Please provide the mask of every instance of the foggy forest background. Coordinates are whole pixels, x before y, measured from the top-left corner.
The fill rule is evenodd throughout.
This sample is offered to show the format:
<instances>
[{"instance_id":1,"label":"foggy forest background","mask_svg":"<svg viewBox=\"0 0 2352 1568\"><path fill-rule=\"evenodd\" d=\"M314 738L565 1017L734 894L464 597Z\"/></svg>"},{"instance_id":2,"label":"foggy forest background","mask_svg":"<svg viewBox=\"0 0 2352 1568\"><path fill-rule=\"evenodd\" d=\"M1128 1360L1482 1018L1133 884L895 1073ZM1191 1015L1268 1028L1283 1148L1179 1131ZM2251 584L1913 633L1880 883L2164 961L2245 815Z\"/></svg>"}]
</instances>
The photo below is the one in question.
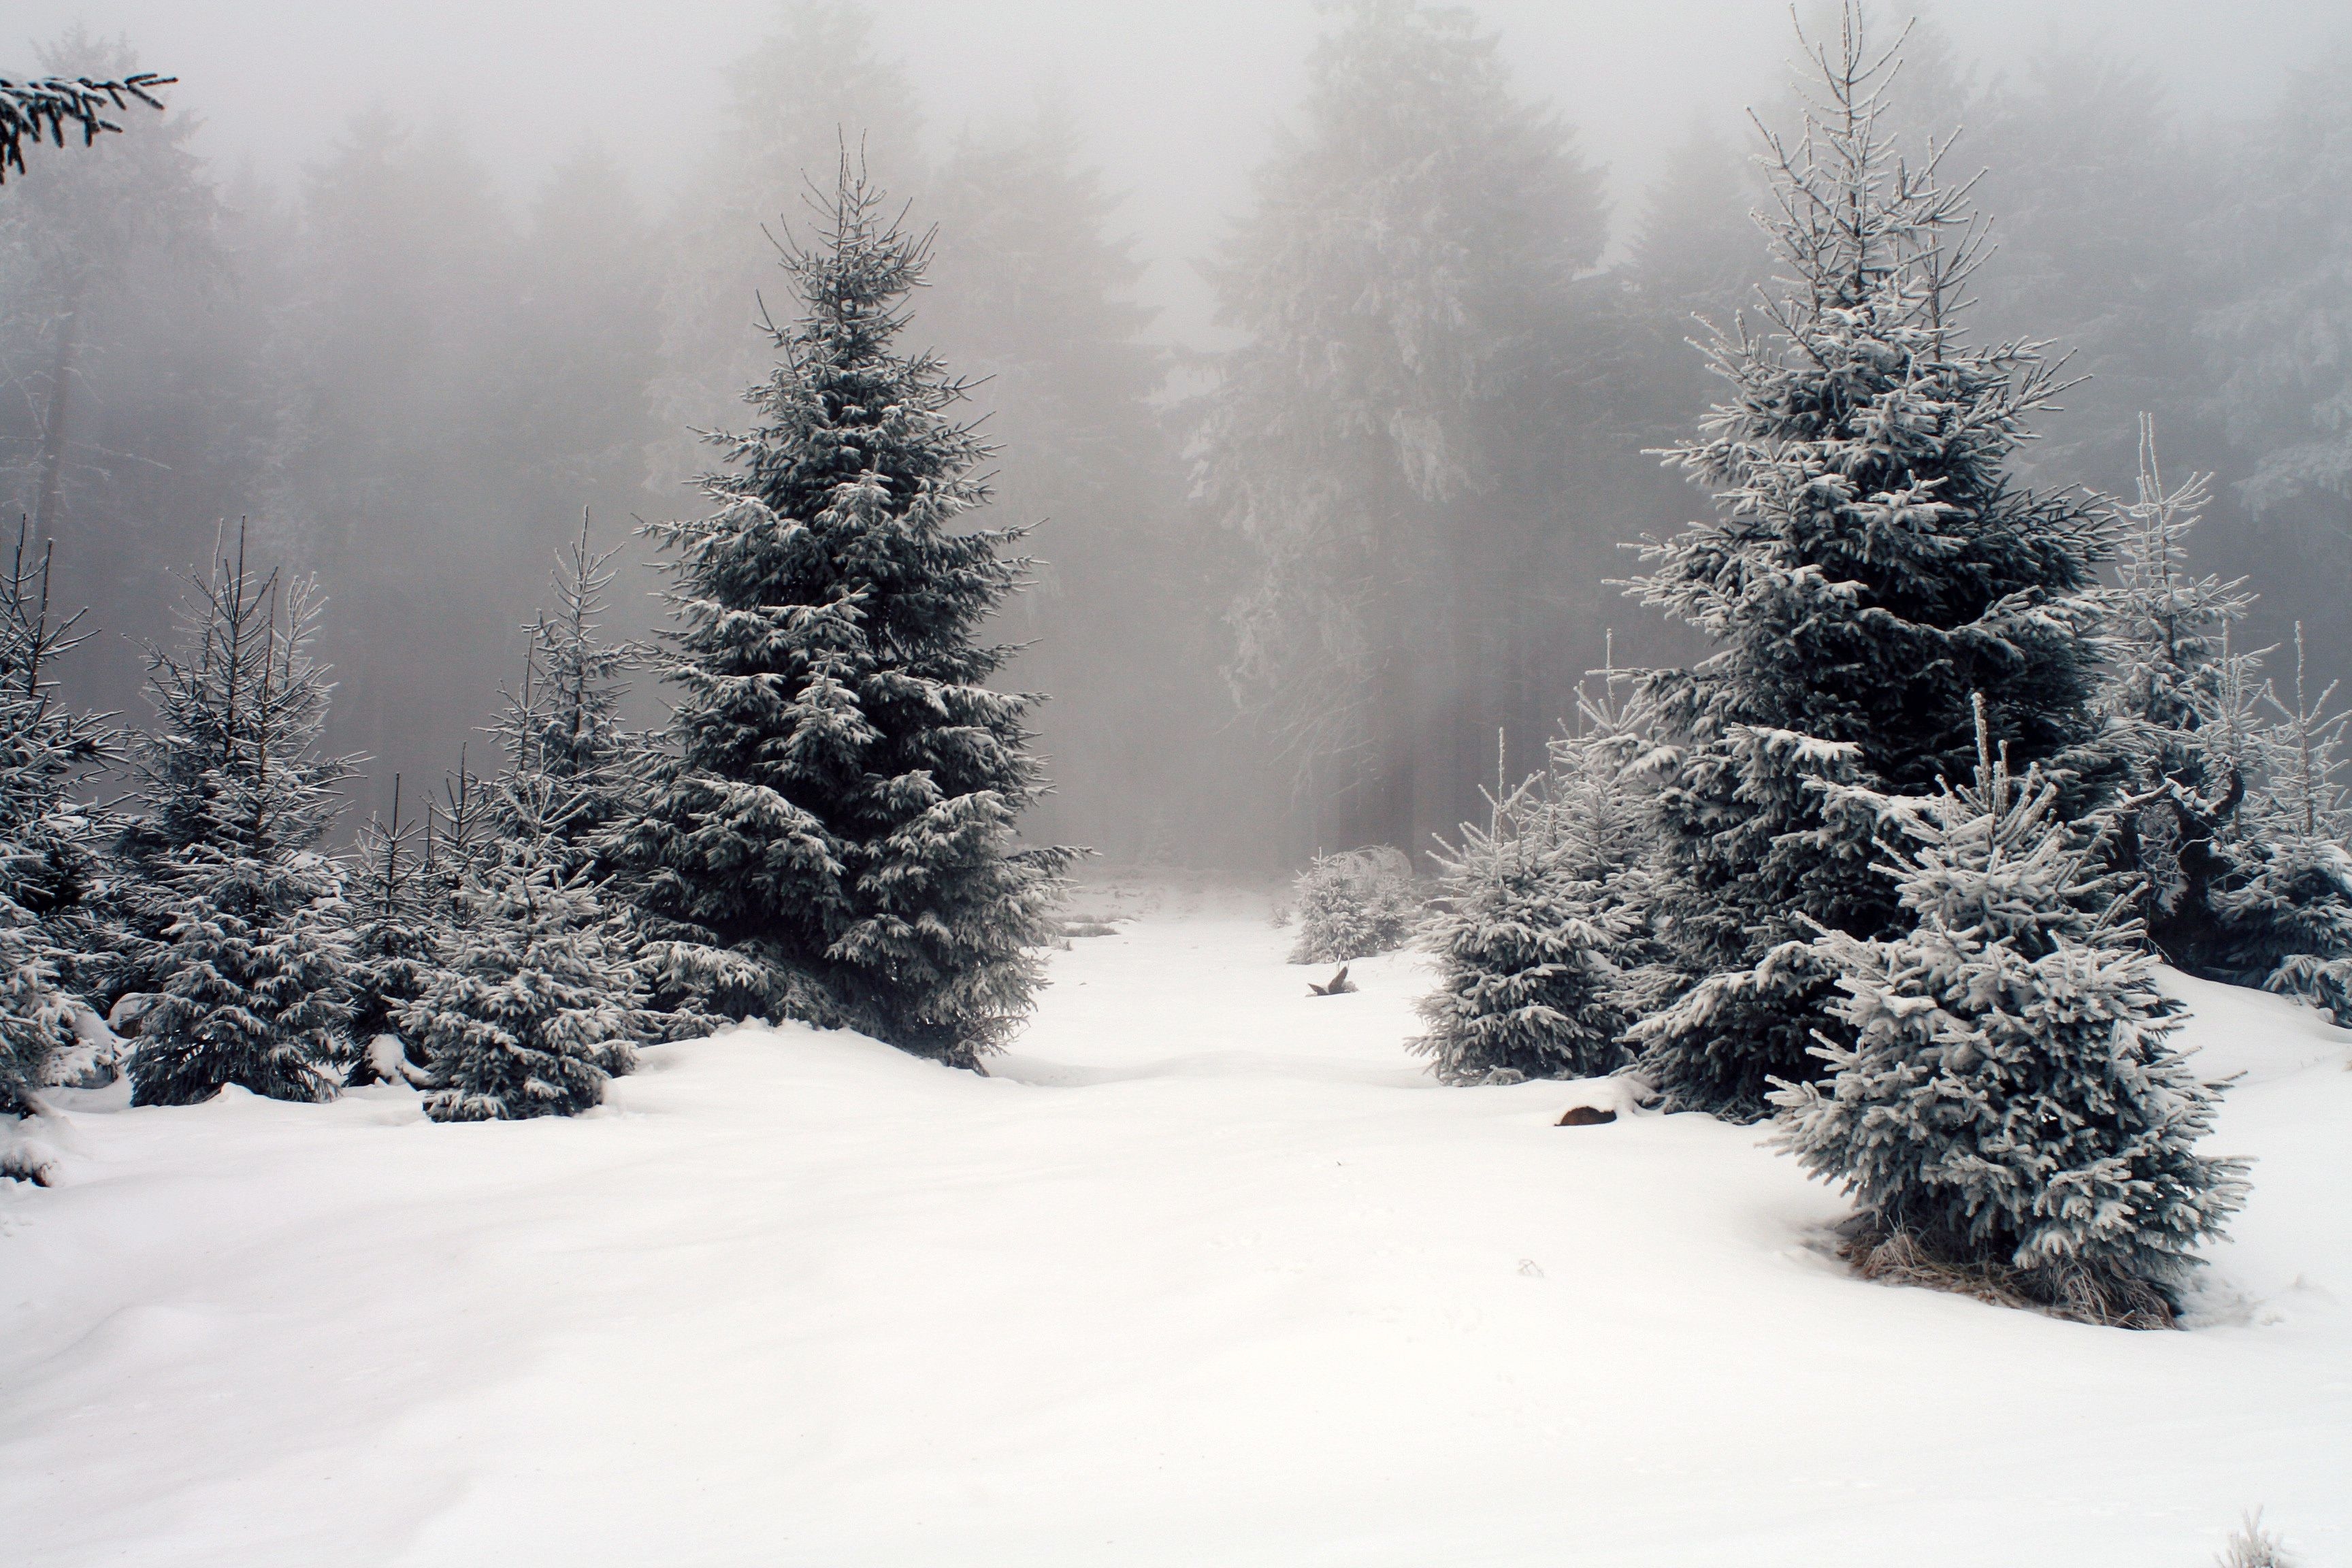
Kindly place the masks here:
<instances>
[{"instance_id":1,"label":"foggy forest background","mask_svg":"<svg viewBox=\"0 0 2352 1568\"><path fill-rule=\"evenodd\" d=\"M1748 212L1763 196L1735 118L1651 125L1654 177L1614 199L1575 112L1474 16L1383 4L1333 14L1243 200L1192 251L1214 320L1171 343L1133 219L1150 192L1114 187L1067 93L1013 79L992 110L943 128L865 9L786 5L724 68L722 101L681 168L648 183L623 157L627 128L581 144L520 195L462 117L406 102L354 102L316 124L289 181L202 152L206 82L185 75L172 105L70 156L37 156L0 208L0 501L58 546L56 595L104 632L67 673L70 699L144 721L139 639L166 640L184 579L243 518L260 553L320 579L337 690L328 747L370 756L354 817L388 805L392 774L437 784L523 668L522 623L545 603L551 555L588 518L600 545L698 506L689 483L770 362L760 302L788 310L772 245L846 147L939 238L913 332L974 383L971 411L1001 447L992 521L1036 520L1037 583L1006 615L1013 685L1052 694L1037 722L1058 791L1024 830L1126 859L1264 868L1346 843L1425 845L1479 807L1501 730L1511 760L1531 767L1593 668L1686 658L1696 647L1612 585L1633 567L1620 542L1672 531L1707 504L1647 453L1689 435L1712 396L1693 316L1728 322L1770 270ZM2252 577L2262 643L2302 622L2329 670L2352 664L2352 43L2305 58L2242 110L2201 105L2117 46L1972 59L1929 19L1911 37L1898 96L1907 139L1968 127L1949 166L1973 173L2000 250L1980 277L1975 337L2050 339L2086 379L2028 450L2020 482L2129 492L2141 411L2155 416L2168 468L2219 476L2195 565ZM181 66L130 38L76 30L29 45L11 71L109 77ZM620 634L648 634L662 615L644 571L616 597ZM1748 102L1778 124L1783 51L1756 57Z\"/></svg>"}]
</instances>

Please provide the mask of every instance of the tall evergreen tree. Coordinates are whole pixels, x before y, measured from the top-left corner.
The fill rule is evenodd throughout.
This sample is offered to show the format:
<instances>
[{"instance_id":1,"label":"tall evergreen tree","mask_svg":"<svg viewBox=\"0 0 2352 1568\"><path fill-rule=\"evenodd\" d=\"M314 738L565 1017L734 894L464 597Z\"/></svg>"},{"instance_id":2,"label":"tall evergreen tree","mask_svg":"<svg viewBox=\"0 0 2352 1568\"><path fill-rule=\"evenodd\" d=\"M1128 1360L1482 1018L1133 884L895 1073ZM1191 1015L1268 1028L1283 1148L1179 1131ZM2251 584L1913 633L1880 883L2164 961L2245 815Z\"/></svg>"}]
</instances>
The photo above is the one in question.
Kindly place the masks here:
<instances>
[{"instance_id":1,"label":"tall evergreen tree","mask_svg":"<svg viewBox=\"0 0 2352 1568\"><path fill-rule=\"evenodd\" d=\"M125 833L121 856L133 881L128 955L137 988L161 993L143 1018L129 1067L136 1104L193 1104L231 1083L275 1099L329 1099L348 1029L348 935L340 868L315 848L340 808L335 787L353 773L352 762L318 753L332 687L310 655L320 610L310 584L248 571L240 540L238 554L194 583L177 649L150 648L151 690L159 722L133 751L146 810Z\"/></svg>"},{"instance_id":2,"label":"tall evergreen tree","mask_svg":"<svg viewBox=\"0 0 2352 1568\"><path fill-rule=\"evenodd\" d=\"M731 986L709 1005L737 1016L782 1013L859 1028L917 1053L967 1066L1002 1041L1030 1007L1067 850L1016 847L1014 822L1044 788L1023 721L1033 699L982 685L1010 652L972 639L1022 578L1024 563L1005 553L1024 530L971 528L963 521L989 497L974 471L987 449L952 414L965 391L932 356L899 351L908 294L922 282L928 247L887 220L881 194L846 162L814 241L786 255L804 314L775 337L782 363L746 396L758 416L748 434L717 437L730 468L704 481L714 513L647 531L671 552L676 752L628 838L630 865L654 917L757 966L758 987Z\"/></svg>"},{"instance_id":3,"label":"tall evergreen tree","mask_svg":"<svg viewBox=\"0 0 2352 1568\"><path fill-rule=\"evenodd\" d=\"M1255 206L1210 267L1222 321L1248 340L1223 358L1199 436L1202 489L1218 517L1251 547L1252 568L1234 607L1235 692L1282 743L1312 813L1307 841L1422 845L1473 810L1486 749L1499 726L1531 753L1554 723L1543 634L1557 622L1556 549L1575 477L1563 472L1562 433L1583 426L1566 405L1580 307L1576 274L1597 259L1605 237L1598 180L1555 115L1515 93L1496 41L1462 10L1398 0L1355 0L1314 54L1303 125L1257 174Z\"/></svg>"},{"instance_id":4,"label":"tall evergreen tree","mask_svg":"<svg viewBox=\"0 0 2352 1568\"><path fill-rule=\"evenodd\" d=\"M538 405L548 394L519 388L524 366L548 367L530 337L551 311L517 274L514 227L486 168L446 123L410 129L379 108L357 114L328 156L309 169L300 197L288 299L278 313L276 369L288 391L273 464L278 483L257 534L292 563L334 583L339 608L322 649L343 671L335 732L375 756L433 755L470 731L479 718L474 684L505 650L504 626L544 573L546 542L562 538L576 492L553 504L538 486L554 478L516 454L535 447L553 423ZM585 387L576 376L564 391L577 398ZM403 658L372 657L396 647Z\"/></svg>"},{"instance_id":5,"label":"tall evergreen tree","mask_svg":"<svg viewBox=\"0 0 2352 1568\"><path fill-rule=\"evenodd\" d=\"M2207 173L2188 204L2201 222L2170 221L2158 246L2135 248L2141 264L2174 265L2184 251L2203 262L2199 288L2179 312L2196 323L2201 353L2179 363L2171 382L2192 394L2189 412L2215 434L2195 450L2200 465L2238 477L2220 489L2207 552L2252 571L2263 588L2260 639L2283 641L2291 625L2304 623L2323 668L2336 676L2352 674L2352 551L2345 549L2346 519L2352 510L2352 220L2341 194L2352 185L2352 39L2339 38L2292 73L2267 113L2237 129L2200 125L2188 142L2203 147ZM2160 175L2179 204L2182 169L2167 160Z\"/></svg>"},{"instance_id":6,"label":"tall evergreen tree","mask_svg":"<svg viewBox=\"0 0 2352 1568\"><path fill-rule=\"evenodd\" d=\"M58 595L90 608L92 622L117 628L169 626L174 567L204 555L219 520L258 510L278 395L264 375L272 290L247 243L247 224L193 145L200 122L192 112L149 113L123 116L121 132L65 154L37 157L0 192L0 518L29 514L34 538L58 540ZM117 79L138 73L129 45L73 30L40 51L46 67L68 78ZM69 683L85 705L128 709L139 700L138 661L104 659L75 667Z\"/></svg>"},{"instance_id":7,"label":"tall evergreen tree","mask_svg":"<svg viewBox=\"0 0 2352 1568\"><path fill-rule=\"evenodd\" d=\"M2220 289L2211 227L2234 180L2222 138L2186 122L2160 75L2098 40L2036 52L1950 108L1948 122L1969 125L1972 162L1990 163L1979 196L1999 215L2000 267L1983 278L1975 313L1981 330L2052 336L2068 345L2070 368L2083 380L2030 454L2021 454L2021 472L2120 489L2131 486L2141 412L2155 415L2174 454L2194 454L2202 468L2224 451L2207 396L2212 380L2196 334L2200 310ZM2225 531L2234 520L2222 513L2207 527Z\"/></svg>"},{"instance_id":8,"label":"tall evergreen tree","mask_svg":"<svg viewBox=\"0 0 2352 1568\"><path fill-rule=\"evenodd\" d=\"M2224 374L2214 396L2233 435L2254 459L2254 471L2242 484L2248 499L2261 510L2317 501L2334 506L2336 517L2352 495L2352 359L2340 347L2352 336L2352 216L2341 196L2352 171L2352 42L2341 42L2295 74L2271 121L2244 153L2246 199L2232 226L2239 249L2230 259L2240 273L2239 297L2211 313L2204 324L2223 354Z\"/></svg>"},{"instance_id":9,"label":"tall evergreen tree","mask_svg":"<svg viewBox=\"0 0 2352 1568\"><path fill-rule=\"evenodd\" d=\"M1804 1079L1831 981L1808 942L1807 921L1867 939L1891 931L1898 917L1888 886L1871 873L1876 823L1824 791L1828 782L1912 794L1964 773L1971 755L1969 693L1989 694L1998 734L2025 760L2058 758L2090 734L2095 605L2087 595L2103 522L2088 504L2017 488L2005 467L2060 383L2035 343L1970 344L1960 329L1961 292L1979 257L1967 189L1942 177L1940 146L1900 157L1884 128L1895 54L1871 49L1850 6L1838 46L1816 51L1820 89L1796 141L1767 134L1773 190L1766 224L1790 287L1759 303L1763 333L1728 330L1709 349L1731 392L1675 458L1716 495L1719 516L1645 546L1639 596L1683 618L1716 646L1704 663L1651 676L1648 691L1676 755L1656 799L1663 852L1662 906L1692 990L1637 1029L1645 1064L1674 1106L1758 1117L1771 1079Z\"/></svg>"},{"instance_id":10,"label":"tall evergreen tree","mask_svg":"<svg viewBox=\"0 0 2352 1568\"><path fill-rule=\"evenodd\" d=\"M1619 275L1625 334L1623 352L1610 375L1607 409L1641 447L1659 447L1679 438L1704 412L1720 384L1703 358L1690 352L1689 342L1706 321L1728 323L1769 270L1770 258L1749 212L1757 196L1737 149L1708 131L1696 130L1670 149L1666 163L1647 195ZM1642 468L1655 484L1671 481L1645 457ZM1686 490L1677 483L1669 498L1677 510L1686 502Z\"/></svg>"},{"instance_id":11,"label":"tall evergreen tree","mask_svg":"<svg viewBox=\"0 0 2352 1568\"><path fill-rule=\"evenodd\" d=\"M2097 1320L2147 1327L2168 1321L2196 1260L2192 1250L2243 1203L2245 1162L2196 1153L2219 1099L2169 1043L2180 1005L2163 995L2122 889L2060 816L2060 789L2035 772L2014 781L1980 731L1975 783L1919 798L1852 792L1900 836L1879 869L1894 882L1912 929L1871 940L1832 930L1816 940L1843 994L1831 1008L1847 1033L1819 1049L1832 1078L1779 1089L1780 1140L1815 1174L1839 1183L1854 1196L1864 1224L1856 1250L1873 1262L1957 1267L1977 1283Z\"/></svg>"},{"instance_id":12,"label":"tall evergreen tree","mask_svg":"<svg viewBox=\"0 0 2352 1568\"><path fill-rule=\"evenodd\" d=\"M520 589L543 560L536 545L561 520L550 500L593 506L600 515L627 515L645 487L646 446L659 435L652 412L653 384L660 371L660 238L620 162L608 148L593 142L577 149L551 170L514 241L515 288L493 343L500 360L490 387L502 464L493 470L504 510L530 524L512 531L534 548L516 552L509 593Z\"/></svg>"}]
</instances>

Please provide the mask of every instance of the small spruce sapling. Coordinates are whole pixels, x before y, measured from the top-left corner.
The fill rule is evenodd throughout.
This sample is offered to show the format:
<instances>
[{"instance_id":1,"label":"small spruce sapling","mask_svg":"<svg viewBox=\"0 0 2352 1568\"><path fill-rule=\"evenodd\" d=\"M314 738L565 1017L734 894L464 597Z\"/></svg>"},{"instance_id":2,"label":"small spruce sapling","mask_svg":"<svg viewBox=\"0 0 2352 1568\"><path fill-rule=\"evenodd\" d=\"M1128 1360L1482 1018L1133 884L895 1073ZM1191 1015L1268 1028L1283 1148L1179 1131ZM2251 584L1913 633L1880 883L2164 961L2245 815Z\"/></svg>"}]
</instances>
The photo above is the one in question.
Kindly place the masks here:
<instances>
[{"instance_id":1,"label":"small spruce sapling","mask_svg":"<svg viewBox=\"0 0 2352 1568\"><path fill-rule=\"evenodd\" d=\"M1600 887L1598 909L1615 935L1609 955L1617 972L1614 1005L1629 1023L1662 1011L1689 982L1652 922L1659 905L1654 799L1656 774L1666 763L1657 741L1656 718L1637 675L1614 666L1612 634L1604 668L1587 673L1598 680L1598 696L1579 683L1576 724L1549 745L1549 787L1573 833L1577 874Z\"/></svg>"},{"instance_id":2,"label":"small spruce sapling","mask_svg":"<svg viewBox=\"0 0 2352 1568\"><path fill-rule=\"evenodd\" d=\"M1458 844L1440 847L1438 891L1420 934L1438 961L1439 987L1418 1005L1429 1032L1410 1044L1442 1081L1460 1085L1600 1076L1620 1065L1625 1017L1615 1005L1622 981L1611 954L1639 921L1633 911L1610 902L1605 882L1584 874L1593 868L1587 829L1538 774L1507 791L1498 780L1485 828L1465 823Z\"/></svg>"},{"instance_id":3,"label":"small spruce sapling","mask_svg":"<svg viewBox=\"0 0 2352 1568\"><path fill-rule=\"evenodd\" d=\"M1289 961L1300 964L1346 962L1397 950L1410 941L1422 907L1407 857L1391 846L1372 846L1325 855L1318 853L1295 881L1294 900L1299 930Z\"/></svg>"},{"instance_id":4,"label":"small spruce sapling","mask_svg":"<svg viewBox=\"0 0 2352 1568\"><path fill-rule=\"evenodd\" d=\"M524 626L528 649L522 684L493 729L511 773L544 775L577 804L559 830L571 858L602 869L609 831L637 810L642 775L655 745L654 738L631 731L622 722L622 705L630 689L627 676L639 666L645 651L633 642L606 640L601 632L620 547L599 552L592 547L589 517L584 511L580 539L560 552L551 580L557 608Z\"/></svg>"},{"instance_id":5,"label":"small spruce sapling","mask_svg":"<svg viewBox=\"0 0 2352 1568\"><path fill-rule=\"evenodd\" d=\"M454 897L463 917L449 934L445 960L423 994L400 1010L401 1028L427 1056L425 1112L436 1121L510 1120L579 1113L601 1102L608 1078L630 1070L643 992L636 966L584 868L568 866L571 818L587 808L583 800L539 776L509 776L496 782L491 808L509 826L478 854Z\"/></svg>"},{"instance_id":6,"label":"small spruce sapling","mask_svg":"<svg viewBox=\"0 0 2352 1568\"><path fill-rule=\"evenodd\" d=\"M2035 770L2017 780L1993 753L1980 705L1975 783L1920 798L1842 791L1876 812L1900 840L1880 864L1915 924L1907 933L1873 940L1825 929L1815 941L1843 994L1832 1006L1845 1033L1818 1039L1827 1080L1779 1085L1777 1141L1811 1173L1853 1194L1860 1224L1850 1250L1865 1267L2039 1305L2093 1321L2147 1328L2170 1322L2200 1243L2214 1237L2246 1196L2245 1161L2197 1153L2217 1108L2217 1087L2198 1081L2171 1043L2179 1005L2162 995L2122 878L2097 867L2098 846L2071 831L2059 815L2060 790Z\"/></svg>"},{"instance_id":7,"label":"small spruce sapling","mask_svg":"<svg viewBox=\"0 0 2352 1568\"><path fill-rule=\"evenodd\" d=\"M425 994L437 966L438 946L425 870L419 853L420 825L401 819L402 780L395 774L390 823L373 817L359 834L349 883L352 908L351 1062L345 1079L347 1087L379 1082L413 1082L425 1064L425 1058L399 1037L401 1010Z\"/></svg>"},{"instance_id":8,"label":"small spruce sapling","mask_svg":"<svg viewBox=\"0 0 2352 1568\"><path fill-rule=\"evenodd\" d=\"M147 923L135 956L161 995L143 1017L129 1066L135 1104L193 1104L232 1084L268 1097L307 1101L331 1098L347 1048L349 940L341 868L314 848L340 808L335 787L353 772L352 761L317 753L332 688L310 653L320 611L312 584L248 572L240 543L237 561L219 560L183 613L184 639L176 649L150 648L150 687L160 725L138 742L135 760L147 809L124 836L123 860L141 883L136 906Z\"/></svg>"},{"instance_id":9,"label":"small spruce sapling","mask_svg":"<svg viewBox=\"0 0 2352 1568\"><path fill-rule=\"evenodd\" d=\"M429 920L436 932L446 933L464 924L467 915L457 898L493 842L489 782L470 769L467 745L460 745L460 765L455 775L445 775L441 803L428 802L419 873Z\"/></svg>"},{"instance_id":10,"label":"small spruce sapling","mask_svg":"<svg viewBox=\"0 0 2352 1568\"><path fill-rule=\"evenodd\" d=\"M2216 1562L2217 1568L2297 1568L2298 1559L2289 1552L2283 1539L2264 1527L2259 1509L2242 1519L2239 1527L2231 1532Z\"/></svg>"}]
</instances>

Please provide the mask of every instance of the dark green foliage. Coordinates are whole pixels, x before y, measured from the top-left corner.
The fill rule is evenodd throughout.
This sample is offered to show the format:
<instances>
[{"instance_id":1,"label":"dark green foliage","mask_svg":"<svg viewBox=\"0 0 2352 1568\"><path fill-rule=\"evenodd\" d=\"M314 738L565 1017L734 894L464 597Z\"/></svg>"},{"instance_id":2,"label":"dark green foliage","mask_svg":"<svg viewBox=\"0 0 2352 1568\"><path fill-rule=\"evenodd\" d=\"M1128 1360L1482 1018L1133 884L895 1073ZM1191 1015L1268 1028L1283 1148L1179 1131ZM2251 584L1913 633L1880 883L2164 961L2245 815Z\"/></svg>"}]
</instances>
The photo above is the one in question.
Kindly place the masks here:
<instances>
[{"instance_id":1,"label":"dark green foliage","mask_svg":"<svg viewBox=\"0 0 2352 1568\"><path fill-rule=\"evenodd\" d=\"M229 1084L271 1099L312 1102L333 1098L339 1083L334 1068L347 1048L350 1013L345 1001L349 952L337 867L310 850L260 856L197 844L163 865L165 881L155 891L175 912L162 939L168 945L161 998L143 1016L129 1065L135 1105L182 1105L201 1102Z\"/></svg>"},{"instance_id":2,"label":"dark green foliage","mask_svg":"<svg viewBox=\"0 0 2352 1568\"><path fill-rule=\"evenodd\" d=\"M716 437L730 466L704 482L714 513L647 531L671 552L676 755L656 778L648 812L627 832L625 864L657 931L732 961L702 1006L738 1017L784 1013L859 1029L927 1057L969 1065L1001 1041L1030 1007L1067 851L1017 848L1013 824L1044 786L1022 721L1032 699L983 685L1009 651L973 640L1022 576L1023 562L1005 553L1022 531L971 528L963 520L988 498L974 472L987 448L950 414L964 393L932 356L898 352L908 295L923 279L925 245L887 220L881 193L845 167L816 241L786 258L805 313L775 339L783 362L748 395L758 419L749 434Z\"/></svg>"},{"instance_id":3,"label":"dark green foliage","mask_svg":"<svg viewBox=\"0 0 2352 1568\"><path fill-rule=\"evenodd\" d=\"M2248 788L2256 781L2264 683L2260 679L2261 655L2231 642L2256 598L2242 584L2189 571L2189 542L2208 498L2208 476L2192 474L2177 486L2165 483L2158 465L2152 420L2143 417L2137 500L2121 509L2116 585L2105 595L2107 668L2098 703L2123 763L2122 793L2104 816L2118 867L2137 879L2137 910L2159 953L2194 974L2245 983L2257 932L2234 894L2247 867Z\"/></svg>"},{"instance_id":4,"label":"dark green foliage","mask_svg":"<svg viewBox=\"0 0 2352 1568\"><path fill-rule=\"evenodd\" d=\"M2264 779L2252 794L2244 844L2237 857L2239 876L2218 901L2230 928L2242 934L2240 979L2306 1000L2346 1026L2352 1026L2352 791L2341 776L2352 762L2340 755L2352 713L2334 707L2335 684L2312 691L2303 628L2294 626L2295 664L2292 706L2273 695L2268 700L2275 717L2254 736Z\"/></svg>"},{"instance_id":5,"label":"dark green foliage","mask_svg":"<svg viewBox=\"0 0 2352 1568\"><path fill-rule=\"evenodd\" d=\"M1134 222L1133 205L1094 168L1079 121L1051 98L1034 115L961 135L931 179L940 248L920 310L919 331L973 383L972 401L1000 452L990 480L999 513L1039 520L1034 585L1005 605L999 634L1024 646L1002 679L1054 697L1034 718L1056 787L1026 819L1031 834L1087 842L1120 862L1170 848L1199 866L1263 843L1255 805L1282 787L1260 760L1263 747L1232 719L1232 700L1220 670L1229 633L1222 615L1239 563L1238 542L1201 530L1187 513L1179 433L1157 405L1175 356L1149 338L1157 312L1136 298L1150 289L1149 270L1120 226Z\"/></svg>"}]
</instances>

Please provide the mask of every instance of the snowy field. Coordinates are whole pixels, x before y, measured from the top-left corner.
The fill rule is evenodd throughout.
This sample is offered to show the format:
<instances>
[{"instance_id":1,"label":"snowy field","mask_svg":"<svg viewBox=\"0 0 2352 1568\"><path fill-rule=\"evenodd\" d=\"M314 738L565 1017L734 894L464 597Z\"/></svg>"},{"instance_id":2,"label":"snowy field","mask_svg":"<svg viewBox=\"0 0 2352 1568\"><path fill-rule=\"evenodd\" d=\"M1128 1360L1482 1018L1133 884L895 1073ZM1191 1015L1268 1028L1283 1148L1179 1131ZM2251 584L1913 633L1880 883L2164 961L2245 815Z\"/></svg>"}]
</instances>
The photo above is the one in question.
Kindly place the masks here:
<instances>
[{"instance_id":1,"label":"snowy field","mask_svg":"<svg viewBox=\"0 0 2352 1568\"><path fill-rule=\"evenodd\" d=\"M11 1568L554 1564L1274 1568L1595 1563L2138 1568L2207 1564L2240 1513L2257 1505L2314 1568L2352 1562L2352 1083L2346 1037L2281 1001L2183 981L2208 1071L2240 1071L2216 1142L2259 1158L2253 1196L2186 1333L2105 1331L1851 1279L1822 1248L1840 1203L1743 1130L1685 1115L1556 1129L1572 1087L1437 1088L1401 1049L1424 970L1409 955L1359 963L1360 994L1310 1001L1259 896L1165 889L1121 896L1119 934L1075 942L1033 1027L987 1079L931 1067L853 1036L758 1028L652 1051L601 1111L572 1122L432 1125L406 1092L371 1089L320 1109L227 1094L195 1110L125 1110L121 1089L83 1093L48 1131L61 1185L0 1184L0 1552Z\"/></svg>"}]
</instances>

